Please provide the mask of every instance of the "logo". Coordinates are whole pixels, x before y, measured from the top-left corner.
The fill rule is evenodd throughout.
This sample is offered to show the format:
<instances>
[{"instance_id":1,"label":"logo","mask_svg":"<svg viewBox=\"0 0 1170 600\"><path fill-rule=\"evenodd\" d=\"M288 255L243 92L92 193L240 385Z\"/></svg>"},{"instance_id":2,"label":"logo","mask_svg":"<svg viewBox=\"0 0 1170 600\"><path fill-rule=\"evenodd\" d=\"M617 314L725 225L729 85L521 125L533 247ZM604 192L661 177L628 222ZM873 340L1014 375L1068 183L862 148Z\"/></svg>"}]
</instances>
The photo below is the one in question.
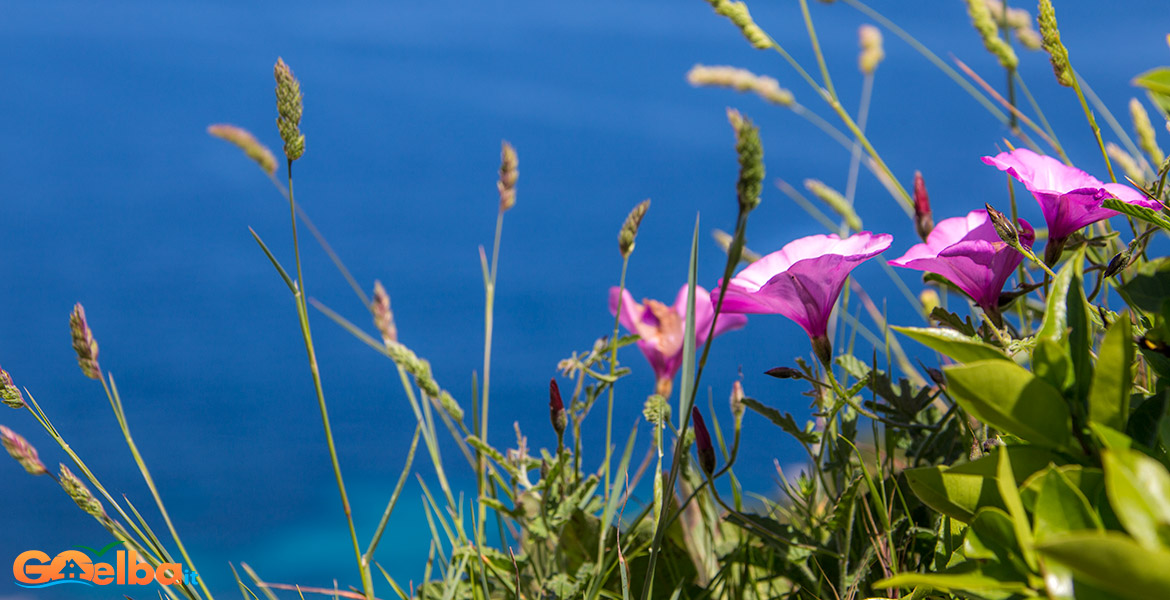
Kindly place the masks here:
<instances>
[{"instance_id":1,"label":"logo","mask_svg":"<svg viewBox=\"0 0 1170 600\"><path fill-rule=\"evenodd\" d=\"M18 555L13 564L13 574L18 585L25 588L42 588L65 584L73 584L89 586L118 585L172 585L182 583L193 584L198 581L198 575L193 571L185 570L180 563L161 563L156 567L147 562L134 550L117 550L107 562L99 561L111 550L124 542L116 541L98 550L84 546L61 552L52 557L40 550L28 550Z\"/></svg>"}]
</instances>

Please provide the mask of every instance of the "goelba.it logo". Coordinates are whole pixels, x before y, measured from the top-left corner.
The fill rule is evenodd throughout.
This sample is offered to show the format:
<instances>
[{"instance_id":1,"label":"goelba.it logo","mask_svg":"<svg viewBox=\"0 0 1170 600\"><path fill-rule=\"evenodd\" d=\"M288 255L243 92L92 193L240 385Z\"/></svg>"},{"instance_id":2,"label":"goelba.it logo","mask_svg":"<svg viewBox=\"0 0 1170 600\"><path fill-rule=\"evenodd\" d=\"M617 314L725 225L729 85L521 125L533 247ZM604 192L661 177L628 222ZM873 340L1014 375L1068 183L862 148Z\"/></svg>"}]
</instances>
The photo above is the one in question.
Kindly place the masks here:
<instances>
[{"instance_id":1,"label":"goelba.it logo","mask_svg":"<svg viewBox=\"0 0 1170 600\"><path fill-rule=\"evenodd\" d=\"M113 562L102 562L98 560L123 542L117 540L98 550L85 546L63 551L52 557L40 550L28 550L18 555L13 564L13 572L17 585L26 588L42 588L65 584L92 586L117 585L148 585L155 583L162 585L193 584L198 581L197 573L184 569L181 563L161 563L156 567L145 561L133 550L117 550L112 558Z\"/></svg>"}]
</instances>

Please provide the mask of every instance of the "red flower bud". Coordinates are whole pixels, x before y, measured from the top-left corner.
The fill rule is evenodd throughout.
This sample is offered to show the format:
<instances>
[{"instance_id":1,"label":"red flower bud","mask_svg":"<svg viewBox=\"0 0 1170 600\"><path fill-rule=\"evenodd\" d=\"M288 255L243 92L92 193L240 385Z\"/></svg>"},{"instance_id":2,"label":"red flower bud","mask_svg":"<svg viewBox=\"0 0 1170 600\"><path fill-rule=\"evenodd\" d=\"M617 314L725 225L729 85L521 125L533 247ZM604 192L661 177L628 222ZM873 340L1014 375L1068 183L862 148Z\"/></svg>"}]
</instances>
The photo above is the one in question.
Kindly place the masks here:
<instances>
[{"instance_id":1,"label":"red flower bud","mask_svg":"<svg viewBox=\"0 0 1170 600\"><path fill-rule=\"evenodd\" d=\"M695 433L695 441L696 449L700 466L706 474L711 475L714 470L716 458L712 442L704 421L697 407L692 407L692 417Z\"/></svg>"},{"instance_id":2,"label":"red flower bud","mask_svg":"<svg viewBox=\"0 0 1170 600\"><path fill-rule=\"evenodd\" d=\"M562 437L567 425L567 418L559 388L555 378L550 379L550 399L549 403L551 423L558 436L558 440Z\"/></svg>"},{"instance_id":3,"label":"red flower bud","mask_svg":"<svg viewBox=\"0 0 1170 600\"><path fill-rule=\"evenodd\" d=\"M917 233L923 241L926 241L929 234L933 229L934 225L930 203L928 195L921 172L916 171L914 178L914 200L915 222Z\"/></svg>"}]
</instances>

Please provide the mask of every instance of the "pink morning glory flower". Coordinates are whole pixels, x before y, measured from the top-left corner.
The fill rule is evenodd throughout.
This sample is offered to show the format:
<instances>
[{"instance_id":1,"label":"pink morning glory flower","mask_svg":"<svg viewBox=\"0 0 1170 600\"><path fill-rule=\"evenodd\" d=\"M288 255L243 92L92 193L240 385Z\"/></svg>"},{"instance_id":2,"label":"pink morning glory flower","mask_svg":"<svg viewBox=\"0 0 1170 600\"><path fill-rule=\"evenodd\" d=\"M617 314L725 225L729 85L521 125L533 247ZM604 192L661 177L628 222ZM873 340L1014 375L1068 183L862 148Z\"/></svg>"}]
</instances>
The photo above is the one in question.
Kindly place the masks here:
<instances>
[{"instance_id":1,"label":"pink morning glory flower","mask_svg":"<svg viewBox=\"0 0 1170 600\"><path fill-rule=\"evenodd\" d=\"M983 162L1004 171L1025 185L1039 203L1047 223L1051 249L1046 250L1046 259L1055 263L1066 237L1088 225L1114 216L1120 213L1102 207L1103 200L1112 196L1128 203L1161 210L1161 204L1129 186L1115 183L1104 183L1081 170L1064 164L1055 158L1034 153L1030 150L1022 148L982 158Z\"/></svg>"},{"instance_id":2,"label":"pink morning glory flower","mask_svg":"<svg viewBox=\"0 0 1170 600\"><path fill-rule=\"evenodd\" d=\"M782 314L800 325L811 338L818 357L826 363L831 359L831 349L827 336L827 326L834 305L847 278L855 267L889 248L893 236L863 231L844 239L834 235L814 235L794 240L778 251L767 255L752 263L729 281L722 310L732 313Z\"/></svg>"},{"instance_id":3,"label":"pink morning glory flower","mask_svg":"<svg viewBox=\"0 0 1170 600\"><path fill-rule=\"evenodd\" d=\"M889 261L892 265L941 275L965 292L998 324L999 317L998 306L1000 295L1007 280L1023 259L1022 255L1002 241L985 210L976 210L963 217L948 218L937 224L925 242L913 246L902 257ZM1031 248L1035 238L1033 228L1022 218L1019 222L1019 241L1024 247Z\"/></svg>"},{"instance_id":4,"label":"pink morning glory flower","mask_svg":"<svg viewBox=\"0 0 1170 600\"><path fill-rule=\"evenodd\" d=\"M642 337L637 344L653 369L656 377L656 392L664 397L670 397L674 375L681 366L685 330L687 303L687 285L682 285L672 306L668 306L656 300L646 299L640 304L634 301L629 291L614 287L610 289L609 306L611 314L616 314L619 306L619 290L621 307L620 322L629 331ZM705 344L714 316L714 308L709 292L700 286L695 287L695 331L696 345ZM719 317L713 334L717 336L727 331L742 328L748 320L743 315L723 313Z\"/></svg>"}]
</instances>

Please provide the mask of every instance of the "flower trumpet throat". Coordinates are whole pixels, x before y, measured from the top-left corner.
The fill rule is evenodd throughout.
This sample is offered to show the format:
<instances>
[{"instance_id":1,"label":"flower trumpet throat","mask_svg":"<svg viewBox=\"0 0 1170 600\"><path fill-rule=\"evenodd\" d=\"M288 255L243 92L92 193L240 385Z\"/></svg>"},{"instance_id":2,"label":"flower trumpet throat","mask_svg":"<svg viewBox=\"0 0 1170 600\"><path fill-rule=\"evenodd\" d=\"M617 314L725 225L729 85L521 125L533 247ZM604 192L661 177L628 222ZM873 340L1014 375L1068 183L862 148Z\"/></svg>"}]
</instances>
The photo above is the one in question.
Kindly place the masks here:
<instances>
[{"instance_id":1,"label":"flower trumpet throat","mask_svg":"<svg viewBox=\"0 0 1170 600\"><path fill-rule=\"evenodd\" d=\"M668 398L672 390L673 378L682 365L687 303L687 284L680 287L672 306L653 299L646 299L641 303L635 302L631 292L614 287L610 289L609 306L611 314L617 314L620 306L620 321L626 330L639 336L637 345L653 369L656 383L656 393ZM695 286L695 331L696 347L706 343L715 316L713 301L708 291L700 286ZM742 328L747 322L746 316L724 312L719 315L714 331L715 337L731 330Z\"/></svg>"}]
</instances>

